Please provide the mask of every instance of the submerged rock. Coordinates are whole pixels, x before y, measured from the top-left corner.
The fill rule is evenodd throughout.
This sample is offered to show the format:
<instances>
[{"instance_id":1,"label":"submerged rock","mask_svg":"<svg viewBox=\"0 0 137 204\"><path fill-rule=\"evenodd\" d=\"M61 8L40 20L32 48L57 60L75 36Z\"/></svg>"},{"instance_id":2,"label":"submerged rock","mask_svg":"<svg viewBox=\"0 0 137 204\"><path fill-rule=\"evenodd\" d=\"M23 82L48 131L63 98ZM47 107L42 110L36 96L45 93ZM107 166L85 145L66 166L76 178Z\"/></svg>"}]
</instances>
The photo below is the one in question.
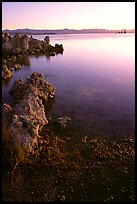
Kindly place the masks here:
<instances>
[{"instance_id":1,"label":"submerged rock","mask_svg":"<svg viewBox=\"0 0 137 204\"><path fill-rule=\"evenodd\" d=\"M66 127L71 120L71 118L66 116L65 117L61 117L57 118L57 119L58 125L59 123L62 127Z\"/></svg>"}]
</instances>

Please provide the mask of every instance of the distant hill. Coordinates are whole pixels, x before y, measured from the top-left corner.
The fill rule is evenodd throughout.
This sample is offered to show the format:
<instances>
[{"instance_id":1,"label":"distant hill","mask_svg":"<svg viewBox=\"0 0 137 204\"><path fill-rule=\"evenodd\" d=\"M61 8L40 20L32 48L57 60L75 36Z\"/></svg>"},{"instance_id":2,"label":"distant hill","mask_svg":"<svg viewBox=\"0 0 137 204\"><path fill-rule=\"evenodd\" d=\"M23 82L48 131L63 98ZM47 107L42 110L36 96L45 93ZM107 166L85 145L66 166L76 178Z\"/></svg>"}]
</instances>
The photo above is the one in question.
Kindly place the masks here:
<instances>
[{"instance_id":1,"label":"distant hill","mask_svg":"<svg viewBox=\"0 0 137 204\"><path fill-rule=\"evenodd\" d=\"M46 35L51 34L49 35L54 34L78 34L99 33L114 33L125 30L128 33L134 33L135 31L135 29L129 30L124 29L120 30L114 30L98 29L83 29L79 30L71 29L66 29L50 30L42 29L44 30L29 29L27 27L26 29L22 29L10 30L6 29L1 32L7 32L12 35L16 34L14 33L19 33L31 35L37 35L48 34Z\"/></svg>"}]
</instances>

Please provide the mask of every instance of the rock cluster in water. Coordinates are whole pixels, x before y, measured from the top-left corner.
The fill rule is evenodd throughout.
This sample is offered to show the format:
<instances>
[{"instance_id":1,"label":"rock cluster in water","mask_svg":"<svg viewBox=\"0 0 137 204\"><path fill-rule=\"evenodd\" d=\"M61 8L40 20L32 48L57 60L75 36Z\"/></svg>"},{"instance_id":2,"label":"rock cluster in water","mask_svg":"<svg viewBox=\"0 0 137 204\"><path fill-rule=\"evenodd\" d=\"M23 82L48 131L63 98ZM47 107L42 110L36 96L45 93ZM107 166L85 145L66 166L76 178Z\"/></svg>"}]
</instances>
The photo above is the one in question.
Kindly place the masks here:
<instances>
[{"instance_id":1,"label":"rock cluster in water","mask_svg":"<svg viewBox=\"0 0 137 204\"><path fill-rule=\"evenodd\" d=\"M2 112L3 116L3 123L4 123L8 124L8 128L15 141L27 152L31 151L31 150L36 141L37 143L37 138L39 134L39 130L45 125L49 122L48 121L45 114L45 109L43 103L47 101L48 99L53 97L55 92L55 88L43 78L45 77L39 73L35 72L28 78L26 84L22 79L16 80L10 92L16 102L14 107L9 107L11 106L7 104L3 104L3 108Z\"/></svg>"},{"instance_id":2,"label":"rock cluster in water","mask_svg":"<svg viewBox=\"0 0 137 204\"><path fill-rule=\"evenodd\" d=\"M38 56L43 54L47 56L54 56L59 53L62 54L64 50L62 44L55 44L55 46L52 46L50 43L50 37L48 36L45 37L44 40L38 40L33 38L32 36L30 37L26 35L24 35L20 33L16 33L15 36L12 37L10 34L6 33L2 33L2 51L3 55L2 66L2 77L3 79L10 78L13 74L15 69L16 70L17 70L21 68L21 65L19 64L17 59L27 55L34 55Z\"/></svg>"},{"instance_id":3,"label":"rock cluster in water","mask_svg":"<svg viewBox=\"0 0 137 204\"><path fill-rule=\"evenodd\" d=\"M57 120L58 124L60 124L60 126L65 127L67 126L69 121L71 121L71 118L67 116L63 116L65 117L58 117Z\"/></svg>"}]
</instances>

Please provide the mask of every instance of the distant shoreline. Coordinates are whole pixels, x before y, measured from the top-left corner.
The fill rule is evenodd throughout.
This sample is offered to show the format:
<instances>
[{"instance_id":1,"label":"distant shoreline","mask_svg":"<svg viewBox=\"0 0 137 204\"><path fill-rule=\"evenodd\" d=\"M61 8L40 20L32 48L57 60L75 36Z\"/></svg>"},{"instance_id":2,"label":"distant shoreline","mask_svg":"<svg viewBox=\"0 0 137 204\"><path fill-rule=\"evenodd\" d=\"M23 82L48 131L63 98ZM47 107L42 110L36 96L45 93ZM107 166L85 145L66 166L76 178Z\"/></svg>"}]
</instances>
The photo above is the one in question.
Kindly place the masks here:
<instances>
[{"instance_id":1,"label":"distant shoreline","mask_svg":"<svg viewBox=\"0 0 137 204\"><path fill-rule=\"evenodd\" d=\"M17 34L15 33L20 33L30 35L50 35L67 34L101 34L106 33L104 34L109 33L119 33L123 34L124 32L127 33L135 33L135 29L127 30L128 29L114 30L98 29L80 29L82 30L68 29L53 30L49 30L43 29L43 30L27 29L18 29L14 30L4 29L6 30L2 30L2 32L6 32L12 35Z\"/></svg>"},{"instance_id":2,"label":"distant shoreline","mask_svg":"<svg viewBox=\"0 0 137 204\"><path fill-rule=\"evenodd\" d=\"M23 35L27 34L25 35L31 35L29 36L34 35L32 36L37 35L72 35L87 34L118 34L122 35L129 34L135 34L135 32L130 32L122 33L110 32L106 33L108 32L94 32L90 33L22 33ZM13 36L17 33L8 33L12 36Z\"/></svg>"},{"instance_id":3,"label":"distant shoreline","mask_svg":"<svg viewBox=\"0 0 137 204\"><path fill-rule=\"evenodd\" d=\"M65 34L63 35L68 34L77 34L75 35L80 34L113 34L111 33L118 34L125 34L136 33L134 32L120 33L111 32L105 33L107 32L94 32L90 33L41 33L43 34L39 33L34 33L28 34L30 33L25 33L28 35L56 35Z\"/></svg>"}]
</instances>

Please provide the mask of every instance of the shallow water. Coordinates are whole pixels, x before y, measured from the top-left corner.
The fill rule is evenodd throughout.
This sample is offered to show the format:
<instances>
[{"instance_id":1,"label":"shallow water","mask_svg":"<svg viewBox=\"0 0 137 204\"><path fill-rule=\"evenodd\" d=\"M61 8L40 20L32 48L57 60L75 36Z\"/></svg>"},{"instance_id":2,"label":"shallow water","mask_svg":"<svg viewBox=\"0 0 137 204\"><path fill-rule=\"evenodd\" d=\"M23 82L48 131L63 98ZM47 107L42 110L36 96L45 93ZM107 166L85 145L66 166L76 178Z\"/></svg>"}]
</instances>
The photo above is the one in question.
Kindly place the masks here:
<instances>
[{"instance_id":1,"label":"shallow water","mask_svg":"<svg viewBox=\"0 0 137 204\"><path fill-rule=\"evenodd\" d=\"M70 126L71 130L71 135L92 135L96 136L100 135L112 137L117 137L125 134L128 135L134 135L135 123L135 34L68 34L64 35L50 35L52 45L59 44L63 44L64 50L63 54L48 58L45 56L26 58L26 65L22 66L21 70L15 72L12 78L3 82L2 87L2 97L3 101L10 103L13 98L8 94L15 80L21 78L24 80L31 75L34 71L42 73L51 84L56 87L55 100L50 111L47 109L47 118L55 118L63 116L71 117L71 122ZM41 35L35 36L32 37L43 40L45 36Z\"/></svg>"}]
</instances>

